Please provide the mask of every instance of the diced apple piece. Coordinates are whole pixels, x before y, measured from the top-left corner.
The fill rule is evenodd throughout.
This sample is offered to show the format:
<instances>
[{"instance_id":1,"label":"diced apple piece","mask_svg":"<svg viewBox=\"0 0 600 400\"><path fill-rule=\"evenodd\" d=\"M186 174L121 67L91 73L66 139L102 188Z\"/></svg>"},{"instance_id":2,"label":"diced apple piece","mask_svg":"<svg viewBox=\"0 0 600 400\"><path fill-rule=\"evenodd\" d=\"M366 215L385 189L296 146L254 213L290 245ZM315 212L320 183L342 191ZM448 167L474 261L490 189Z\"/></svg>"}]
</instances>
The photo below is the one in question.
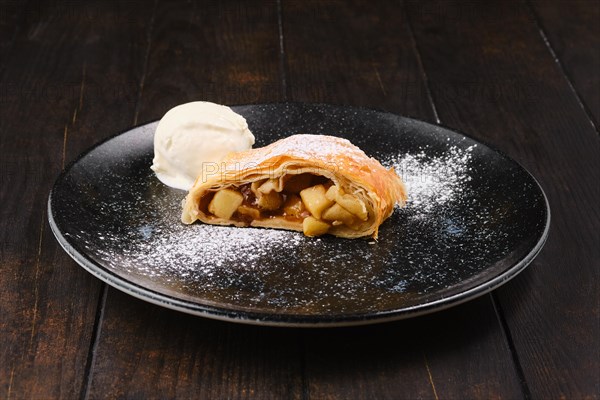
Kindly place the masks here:
<instances>
[{"instance_id":1,"label":"diced apple piece","mask_svg":"<svg viewBox=\"0 0 600 400\"><path fill-rule=\"evenodd\" d=\"M258 188L258 192L263 193L269 193L272 191L276 191L276 189L279 184L279 179L269 179Z\"/></svg>"},{"instance_id":2,"label":"diced apple piece","mask_svg":"<svg viewBox=\"0 0 600 400\"><path fill-rule=\"evenodd\" d=\"M282 199L280 194L272 190L271 192L261 195L258 199L257 203L259 207L265 210L276 210L280 208L282 204Z\"/></svg>"},{"instance_id":3,"label":"diced apple piece","mask_svg":"<svg viewBox=\"0 0 600 400\"><path fill-rule=\"evenodd\" d=\"M252 191L257 198L260 194L258 191L259 187L265 183L267 181L265 180L258 180L260 181L256 181L252 182L250 186Z\"/></svg>"},{"instance_id":4,"label":"diced apple piece","mask_svg":"<svg viewBox=\"0 0 600 400\"><path fill-rule=\"evenodd\" d=\"M322 219L330 221L340 221L346 225L351 225L354 221L354 215L342 207L338 204L334 204L333 206L326 210L322 214Z\"/></svg>"},{"instance_id":5,"label":"diced apple piece","mask_svg":"<svg viewBox=\"0 0 600 400\"><path fill-rule=\"evenodd\" d=\"M343 191L337 186L333 185L327 190L326 194L326 198L330 200L331 201L336 201L337 197L342 194L343 194Z\"/></svg>"},{"instance_id":6,"label":"diced apple piece","mask_svg":"<svg viewBox=\"0 0 600 400\"><path fill-rule=\"evenodd\" d=\"M291 193L298 193L303 190L311 186L312 176L311 174L306 173L304 174L294 175L285 183L284 188L285 191Z\"/></svg>"},{"instance_id":7,"label":"diced apple piece","mask_svg":"<svg viewBox=\"0 0 600 400\"><path fill-rule=\"evenodd\" d=\"M335 203L325 197L326 191L323 185L319 184L305 189L300 192L300 196L305 206L308 210L315 218L320 219L322 212L327 208L328 208Z\"/></svg>"},{"instance_id":8,"label":"diced apple piece","mask_svg":"<svg viewBox=\"0 0 600 400\"><path fill-rule=\"evenodd\" d=\"M345 209L363 221L366 221L368 218L368 213L364 202L356 197L349 194L344 194L336 198L336 202Z\"/></svg>"},{"instance_id":9,"label":"diced apple piece","mask_svg":"<svg viewBox=\"0 0 600 400\"><path fill-rule=\"evenodd\" d=\"M303 220L303 233L307 236L319 236L324 234L328 231L330 226L326 223L318 220L311 216L309 216Z\"/></svg>"},{"instance_id":10,"label":"diced apple piece","mask_svg":"<svg viewBox=\"0 0 600 400\"><path fill-rule=\"evenodd\" d=\"M283 208L284 214L296 217L300 217L300 214L305 210L304 205L301 200L299 196L293 194L288 196L284 204Z\"/></svg>"},{"instance_id":11,"label":"diced apple piece","mask_svg":"<svg viewBox=\"0 0 600 400\"><path fill-rule=\"evenodd\" d=\"M368 219L368 213L365 206L364 202L352 195L346 193L340 188L336 186L332 186L327 190L326 195L327 199L334 201L339 204L348 211L362 220L365 221Z\"/></svg>"},{"instance_id":12,"label":"diced apple piece","mask_svg":"<svg viewBox=\"0 0 600 400\"><path fill-rule=\"evenodd\" d=\"M260 217L260 211L255 208L247 206L242 205L238 207L237 212L240 214L246 215L252 218L253 219L259 219Z\"/></svg>"},{"instance_id":13,"label":"diced apple piece","mask_svg":"<svg viewBox=\"0 0 600 400\"><path fill-rule=\"evenodd\" d=\"M231 189L224 189L216 192L208 207L208 211L212 214L220 218L226 219L230 219L231 217L242 203L243 201L243 195L240 193Z\"/></svg>"}]
</instances>

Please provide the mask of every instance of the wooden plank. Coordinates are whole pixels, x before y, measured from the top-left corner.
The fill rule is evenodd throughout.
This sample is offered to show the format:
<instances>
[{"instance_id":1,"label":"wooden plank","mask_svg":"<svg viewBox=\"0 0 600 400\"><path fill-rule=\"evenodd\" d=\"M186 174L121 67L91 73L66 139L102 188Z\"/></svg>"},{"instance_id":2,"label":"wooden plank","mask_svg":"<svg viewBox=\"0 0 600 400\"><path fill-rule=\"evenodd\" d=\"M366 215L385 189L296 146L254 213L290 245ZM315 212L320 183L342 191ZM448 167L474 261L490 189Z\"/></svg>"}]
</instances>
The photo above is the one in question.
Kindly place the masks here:
<instances>
[{"instance_id":1,"label":"wooden plank","mask_svg":"<svg viewBox=\"0 0 600 400\"><path fill-rule=\"evenodd\" d=\"M336 103L382 109L430 120L434 117L421 71L412 46L412 41L408 31L398 3L386 4L374 4L355 1L350 3L336 0L320 1L313 0L306 2L282 2L283 19L284 49L286 57L287 80L289 99L295 101Z\"/></svg>"},{"instance_id":2,"label":"wooden plank","mask_svg":"<svg viewBox=\"0 0 600 400\"><path fill-rule=\"evenodd\" d=\"M560 64L580 97L584 106L594 121L597 131L600 121L600 74L596 71L600 70L600 26L600 3L588 0L579 0L567 1L561 0L545 1L533 0L532 7L541 29L541 33L548 42L547 44L557 57Z\"/></svg>"},{"instance_id":3,"label":"wooden plank","mask_svg":"<svg viewBox=\"0 0 600 400\"><path fill-rule=\"evenodd\" d=\"M491 398L521 398L521 388L502 329L498 322L490 296L451 310L427 317L377 326L335 330L307 331L305 335L307 393L314 398ZM433 121L435 117L406 18L399 3L325 2L283 2L283 28L290 100L321 101L380 108Z\"/></svg>"},{"instance_id":4,"label":"wooden plank","mask_svg":"<svg viewBox=\"0 0 600 400\"><path fill-rule=\"evenodd\" d=\"M175 398L213 399L231 398L240 399L300 399L300 365L299 340L297 330L275 329L264 327L243 326L187 315L148 304L112 289L108 296L90 387L89 399L118 398L162 399Z\"/></svg>"},{"instance_id":5,"label":"wooden plank","mask_svg":"<svg viewBox=\"0 0 600 400\"><path fill-rule=\"evenodd\" d=\"M197 399L240 398L299 398L301 394L301 363L299 340L296 331L243 326L193 317L145 303L109 289L89 385L88 398L193 398ZM227 104L280 101L279 68L279 46L276 4L255 2L212 2L201 5L197 3L165 1L158 4L151 35L144 83L137 114L138 123L160 118L168 109L178 104L195 100L205 100Z\"/></svg>"},{"instance_id":6,"label":"wooden plank","mask_svg":"<svg viewBox=\"0 0 600 400\"><path fill-rule=\"evenodd\" d=\"M26 2L10 0L9 1L3 0L0 3L0 79L5 65L16 38L20 25L23 21L26 7Z\"/></svg>"},{"instance_id":7,"label":"wooden plank","mask_svg":"<svg viewBox=\"0 0 600 400\"><path fill-rule=\"evenodd\" d=\"M155 21L145 80L139 108L138 122L158 119L167 111L176 105L190 101L203 100L230 105L280 101L279 65L278 60L279 49L276 2L253 1L249 2L228 2L224 4L209 2L203 5L174 2L159 5L158 17Z\"/></svg>"},{"instance_id":8,"label":"wooden plank","mask_svg":"<svg viewBox=\"0 0 600 400\"><path fill-rule=\"evenodd\" d=\"M427 76L442 121L497 146L524 164L540 181L548 196L552 211L552 228L545 248L525 272L496 293L509 328L509 333L532 398L593 398L598 396L599 356L599 311L598 296L598 262L600 256L597 244L598 210L596 206L598 195L598 136L542 39L524 3L499 1L493 3L436 1L426 3L410 2L409 13Z\"/></svg>"},{"instance_id":9,"label":"wooden plank","mask_svg":"<svg viewBox=\"0 0 600 400\"><path fill-rule=\"evenodd\" d=\"M106 8L103 2L88 3L84 6L77 3L33 2L26 11L26 23L19 32L1 81L3 100L0 110L0 132L2 221L0 225L1 260L0 299L0 398L78 398L84 387L89 350L92 340L100 283L82 270L66 255L52 236L47 222L46 207L48 193L64 163L93 142L131 123L134 106L115 95L112 89L120 83L134 80L140 63L136 63L136 48L131 46L143 25L136 18L143 19L143 13L126 13L125 9ZM129 59L129 69L120 68L123 59ZM143 8L138 4L129 3L132 8Z\"/></svg>"},{"instance_id":10,"label":"wooden plank","mask_svg":"<svg viewBox=\"0 0 600 400\"><path fill-rule=\"evenodd\" d=\"M488 296L448 310L416 319L356 328L306 331L305 335L307 392L311 398L343 399L449 398L499 398L516 399L522 397L518 381L498 322Z\"/></svg>"}]
</instances>

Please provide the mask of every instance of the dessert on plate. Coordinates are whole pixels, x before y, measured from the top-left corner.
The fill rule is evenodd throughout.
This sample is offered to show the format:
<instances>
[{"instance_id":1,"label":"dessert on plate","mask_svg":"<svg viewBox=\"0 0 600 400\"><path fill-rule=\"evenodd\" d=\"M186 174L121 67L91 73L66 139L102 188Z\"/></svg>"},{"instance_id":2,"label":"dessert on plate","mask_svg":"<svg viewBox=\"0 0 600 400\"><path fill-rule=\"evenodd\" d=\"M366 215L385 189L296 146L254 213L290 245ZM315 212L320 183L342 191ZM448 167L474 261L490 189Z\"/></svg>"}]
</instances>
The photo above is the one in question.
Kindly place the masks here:
<instances>
[{"instance_id":1,"label":"dessert on plate","mask_svg":"<svg viewBox=\"0 0 600 400\"><path fill-rule=\"evenodd\" d=\"M406 200L406 190L399 176L391 169L386 169L376 160L345 139L322 135L293 135L261 148L229 153L210 175L206 173L199 175L183 203L182 222L189 224L199 221L210 224L274 228L301 231L308 236L318 236L326 233L345 238L354 238L366 236L377 238L379 225L392 214L395 204L403 205Z\"/></svg>"},{"instance_id":2,"label":"dessert on plate","mask_svg":"<svg viewBox=\"0 0 600 400\"><path fill-rule=\"evenodd\" d=\"M369 236L377 238L379 226L391 215L396 204L405 205L406 192L403 182L393 169L389 170L347 140L338 137L321 135L293 135L261 148L252 149L255 139L244 118L226 106L208 102L197 101L177 106L167 112L159 123L154 136L154 156L152 168L159 180L169 186L190 191L183 203L182 223L189 224L199 221L209 224L262 227L301 231L308 236L319 236L326 233L345 238Z\"/></svg>"}]
</instances>

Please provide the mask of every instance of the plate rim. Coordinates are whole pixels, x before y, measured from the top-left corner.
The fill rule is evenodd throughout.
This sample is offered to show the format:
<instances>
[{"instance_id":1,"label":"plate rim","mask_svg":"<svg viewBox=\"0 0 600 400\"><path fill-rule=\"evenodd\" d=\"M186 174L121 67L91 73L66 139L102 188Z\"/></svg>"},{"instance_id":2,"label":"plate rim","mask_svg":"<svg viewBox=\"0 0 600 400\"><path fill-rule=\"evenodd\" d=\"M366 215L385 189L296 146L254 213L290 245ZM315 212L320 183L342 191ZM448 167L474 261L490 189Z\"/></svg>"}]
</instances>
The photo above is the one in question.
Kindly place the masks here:
<instances>
[{"instance_id":1,"label":"plate rim","mask_svg":"<svg viewBox=\"0 0 600 400\"><path fill-rule=\"evenodd\" d=\"M362 314L341 314L333 316L268 313L243 310L229 309L181 299L147 288L120 276L93 260L71 243L60 230L55 220L52 205L53 194L56 188L75 164L103 144L129 132L158 122L158 120L141 123L107 137L84 150L61 171L53 185L48 197L47 206L48 221L52 232L60 245L67 254L88 272L110 286L144 301L170 309L193 315L219 320L246 324L285 327L300 327L313 328L354 326L381 323L411 318L444 310L464 303L482 296L503 285L523 271L537 256L547 240L551 223L551 211L549 201L542 186L532 173L519 162L495 147L458 130L439 123L433 123L379 109L327 103L285 102L233 105L229 107L249 107L295 105L316 107L321 106L387 114L414 122L442 128L467 138L486 147L514 163L531 178L541 193L544 200L546 219L544 229L536 243L527 254L511 267L493 278L467 290L439 299L398 309Z\"/></svg>"}]
</instances>

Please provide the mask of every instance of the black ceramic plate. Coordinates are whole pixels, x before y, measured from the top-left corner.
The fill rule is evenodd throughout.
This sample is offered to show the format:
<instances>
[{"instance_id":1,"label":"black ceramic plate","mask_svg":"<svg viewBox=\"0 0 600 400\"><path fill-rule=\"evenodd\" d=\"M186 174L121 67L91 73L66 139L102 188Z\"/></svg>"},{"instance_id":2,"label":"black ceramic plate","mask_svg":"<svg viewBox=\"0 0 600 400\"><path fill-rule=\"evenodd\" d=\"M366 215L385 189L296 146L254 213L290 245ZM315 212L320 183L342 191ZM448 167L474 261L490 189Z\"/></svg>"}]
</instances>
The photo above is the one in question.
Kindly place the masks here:
<instances>
[{"instance_id":1,"label":"black ceramic plate","mask_svg":"<svg viewBox=\"0 0 600 400\"><path fill-rule=\"evenodd\" d=\"M140 126L101 143L74 161L57 180L49 199L49 221L60 244L86 270L119 290L153 303L192 314L247 323L294 326L325 326L363 324L409 317L449 307L491 291L513 277L530 263L546 240L549 223L549 209L543 190L529 173L505 155L452 130L387 113L339 106L291 103L232 107L245 118L257 139L256 148L295 133L326 134L345 137L387 166L394 166L407 183L410 198L407 207L398 210L381 226L378 241L367 239L348 240L333 237L307 238L300 233L265 229L220 227L197 224L188 227L179 222L182 199L186 193L164 186L149 169L153 155L153 134L157 123Z\"/></svg>"}]
</instances>

